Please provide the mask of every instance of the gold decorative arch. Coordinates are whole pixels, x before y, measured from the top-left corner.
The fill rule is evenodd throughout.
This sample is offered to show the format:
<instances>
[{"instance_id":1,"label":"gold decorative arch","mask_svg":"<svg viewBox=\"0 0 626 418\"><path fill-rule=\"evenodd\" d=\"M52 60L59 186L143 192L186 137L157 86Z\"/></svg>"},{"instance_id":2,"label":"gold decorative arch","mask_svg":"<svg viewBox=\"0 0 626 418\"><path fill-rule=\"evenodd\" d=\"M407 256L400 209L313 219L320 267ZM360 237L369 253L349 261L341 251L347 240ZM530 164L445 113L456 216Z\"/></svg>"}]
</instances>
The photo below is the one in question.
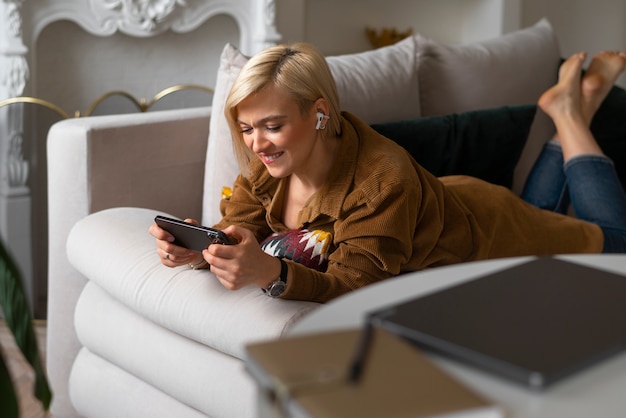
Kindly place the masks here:
<instances>
[{"instance_id":1,"label":"gold decorative arch","mask_svg":"<svg viewBox=\"0 0 626 418\"><path fill-rule=\"evenodd\" d=\"M39 98L23 96L18 97L11 98L0 101L0 108L6 106L13 104L22 103L27 103L39 105L45 107L54 111L66 120L70 116L61 108L53 103Z\"/></svg>"},{"instance_id":2,"label":"gold decorative arch","mask_svg":"<svg viewBox=\"0 0 626 418\"><path fill-rule=\"evenodd\" d=\"M99 97L88 107L86 111L82 115L78 110L74 112L74 117L91 116L97 107L105 100L114 96L120 96L128 98L137 108L141 112L147 112L152 106L165 97L176 92L186 90L194 90L204 92L208 94L213 94L214 90L208 87L194 84L179 84L164 89L159 92L149 101L144 98L138 100L132 95L126 91L116 90L106 93ZM49 101L39 98L24 96L20 96L0 101L0 108L8 105L20 103L27 103L39 105L52 110L65 119L70 118L70 115L57 105Z\"/></svg>"}]
</instances>

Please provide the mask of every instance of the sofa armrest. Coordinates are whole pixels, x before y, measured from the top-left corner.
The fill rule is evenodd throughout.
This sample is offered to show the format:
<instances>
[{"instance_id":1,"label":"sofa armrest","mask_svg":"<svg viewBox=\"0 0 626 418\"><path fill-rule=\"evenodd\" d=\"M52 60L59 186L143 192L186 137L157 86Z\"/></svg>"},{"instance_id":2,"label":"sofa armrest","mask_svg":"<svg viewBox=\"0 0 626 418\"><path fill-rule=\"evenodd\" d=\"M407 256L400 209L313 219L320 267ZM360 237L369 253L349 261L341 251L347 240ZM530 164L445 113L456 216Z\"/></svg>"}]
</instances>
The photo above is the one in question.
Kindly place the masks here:
<instances>
[{"instance_id":1,"label":"sofa armrest","mask_svg":"<svg viewBox=\"0 0 626 418\"><path fill-rule=\"evenodd\" d=\"M134 206L147 207L180 216L200 218L205 159L209 128L210 108L196 108L181 110L110 116L92 117L65 120L54 125L48 134L48 259L48 311L47 368L54 394L52 411L55 416L75 416L68 397L68 381L71 367L79 349L73 322L74 307L87 280L69 264L66 254L66 241L70 230L75 223L89 214L107 208L121 206Z\"/></svg>"},{"instance_id":2,"label":"sofa armrest","mask_svg":"<svg viewBox=\"0 0 626 418\"><path fill-rule=\"evenodd\" d=\"M49 181L50 200L61 196L66 203L67 193L72 193L72 205L79 202L87 208L89 213L112 207L129 206L154 208L178 215L199 217L201 213L204 166L209 129L210 107L172 111L71 119L57 123L51 128L48 139Z\"/></svg>"},{"instance_id":3,"label":"sofa armrest","mask_svg":"<svg viewBox=\"0 0 626 418\"><path fill-rule=\"evenodd\" d=\"M312 302L269 298L257 286L249 286L235 291L227 290L209 270L193 270L186 266L171 268L163 266L156 250L154 239L146 232L158 212L150 209L117 207L94 213L81 220L72 228L67 241L67 255L70 262L76 269L115 300L146 319L178 334L236 358L243 359L245 354L244 346L252 341L278 338L302 317L320 304ZM105 345L119 347L119 341L104 341L99 332L84 318L90 310L102 312L94 303L88 303L80 310L83 314L75 319L78 335L84 346L97 353ZM88 339L96 337L97 342L90 345Z\"/></svg>"}]
</instances>

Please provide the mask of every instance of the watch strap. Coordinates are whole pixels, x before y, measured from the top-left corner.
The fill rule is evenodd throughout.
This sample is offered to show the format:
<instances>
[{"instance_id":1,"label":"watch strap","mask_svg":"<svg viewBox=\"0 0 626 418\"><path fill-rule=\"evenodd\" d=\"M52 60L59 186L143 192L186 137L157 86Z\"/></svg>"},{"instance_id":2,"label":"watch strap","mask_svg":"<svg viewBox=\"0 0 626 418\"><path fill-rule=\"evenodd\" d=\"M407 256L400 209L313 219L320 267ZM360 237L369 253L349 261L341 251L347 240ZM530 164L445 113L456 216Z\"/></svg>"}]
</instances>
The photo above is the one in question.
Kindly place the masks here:
<instances>
[{"instance_id":1,"label":"watch strap","mask_svg":"<svg viewBox=\"0 0 626 418\"><path fill-rule=\"evenodd\" d=\"M282 258L278 258L281 265L281 269L279 277L271 283L270 283L266 289L263 289L264 293L271 297L276 297L283 293L286 288L288 272L288 267L286 262Z\"/></svg>"},{"instance_id":2,"label":"watch strap","mask_svg":"<svg viewBox=\"0 0 626 418\"><path fill-rule=\"evenodd\" d=\"M288 269L287 263L281 258L279 258L279 260L281 264L281 269L279 277L279 281L280 280L286 284L287 283Z\"/></svg>"}]
</instances>

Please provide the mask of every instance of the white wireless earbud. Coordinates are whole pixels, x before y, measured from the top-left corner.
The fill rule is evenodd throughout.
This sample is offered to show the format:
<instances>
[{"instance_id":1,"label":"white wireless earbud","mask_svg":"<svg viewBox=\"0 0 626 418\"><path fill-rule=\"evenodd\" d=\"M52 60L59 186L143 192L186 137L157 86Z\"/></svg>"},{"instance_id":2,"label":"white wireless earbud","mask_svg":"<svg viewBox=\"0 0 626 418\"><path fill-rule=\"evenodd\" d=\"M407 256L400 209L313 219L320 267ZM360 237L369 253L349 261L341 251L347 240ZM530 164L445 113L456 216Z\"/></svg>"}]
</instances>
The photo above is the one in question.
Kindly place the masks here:
<instances>
[{"instance_id":1,"label":"white wireless earbud","mask_svg":"<svg viewBox=\"0 0 626 418\"><path fill-rule=\"evenodd\" d=\"M322 127L322 123L324 119L330 119L330 116L326 115L325 114L321 112L317 112L316 114L317 118L317 123L315 127L316 130L321 130L325 129L326 125L324 124Z\"/></svg>"}]
</instances>

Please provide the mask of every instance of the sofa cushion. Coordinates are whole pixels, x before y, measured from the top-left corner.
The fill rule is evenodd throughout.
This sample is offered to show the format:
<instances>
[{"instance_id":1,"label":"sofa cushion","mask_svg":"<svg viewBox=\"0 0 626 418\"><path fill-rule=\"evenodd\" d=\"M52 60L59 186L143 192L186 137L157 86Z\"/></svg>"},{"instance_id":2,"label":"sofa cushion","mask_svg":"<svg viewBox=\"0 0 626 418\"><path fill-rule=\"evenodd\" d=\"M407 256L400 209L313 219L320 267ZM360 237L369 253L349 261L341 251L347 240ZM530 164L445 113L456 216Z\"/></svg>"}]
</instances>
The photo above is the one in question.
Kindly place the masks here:
<instances>
[{"instance_id":1,"label":"sofa cushion","mask_svg":"<svg viewBox=\"0 0 626 418\"><path fill-rule=\"evenodd\" d=\"M99 417L106 411L105 417L194 418L220 417L245 418L255 416L254 410L256 389L252 380L246 375L240 359L220 352L200 343L195 339L166 329L124 305L95 283L89 280L80 296L75 311L75 328L83 347L72 367L70 386L72 403L82 417ZM133 395L137 395L143 400L139 404ZM100 378L105 375L106 375L104 388ZM154 396L149 392L160 392L160 396Z\"/></svg>"},{"instance_id":2,"label":"sofa cushion","mask_svg":"<svg viewBox=\"0 0 626 418\"><path fill-rule=\"evenodd\" d=\"M416 67L416 46L414 37L409 37L393 45L365 52L326 57L336 83L340 100L341 110L352 113L367 123L377 123L415 118L421 115L419 104L419 92Z\"/></svg>"},{"instance_id":3,"label":"sofa cushion","mask_svg":"<svg viewBox=\"0 0 626 418\"><path fill-rule=\"evenodd\" d=\"M417 41L418 69L421 111L423 116L440 115L518 104L534 104L545 90L555 83L561 58L556 37L549 22L545 18L533 26L484 41L455 45L446 45L416 34Z\"/></svg>"},{"instance_id":4,"label":"sofa cushion","mask_svg":"<svg viewBox=\"0 0 626 418\"><path fill-rule=\"evenodd\" d=\"M384 122L419 117L420 113L415 56L415 38L409 38L394 45L367 52L329 57L327 60L336 82L342 110L350 111L368 123ZM230 133L224 114L224 106L226 98L236 77L249 58L232 45L227 43L221 55L212 104L212 115L210 125L209 142L207 150L202 223L206 225L213 225L221 219L219 208L222 188L233 184L239 170L232 145Z\"/></svg>"},{"instance_id":5,"label":"sofa cushion","mask_svg":"<svg viewBox=\"0 0 626 418\"><path fill-rule=\"evenodd\" d=\"M416 119L372 125L374 129L404 147L424 167L437 176L460 174L471 175L507 187L512 187L514 171L525 144L537 107L533 105L521 105L438 116L423 117Z\"/></svg>"}]
</instances>

